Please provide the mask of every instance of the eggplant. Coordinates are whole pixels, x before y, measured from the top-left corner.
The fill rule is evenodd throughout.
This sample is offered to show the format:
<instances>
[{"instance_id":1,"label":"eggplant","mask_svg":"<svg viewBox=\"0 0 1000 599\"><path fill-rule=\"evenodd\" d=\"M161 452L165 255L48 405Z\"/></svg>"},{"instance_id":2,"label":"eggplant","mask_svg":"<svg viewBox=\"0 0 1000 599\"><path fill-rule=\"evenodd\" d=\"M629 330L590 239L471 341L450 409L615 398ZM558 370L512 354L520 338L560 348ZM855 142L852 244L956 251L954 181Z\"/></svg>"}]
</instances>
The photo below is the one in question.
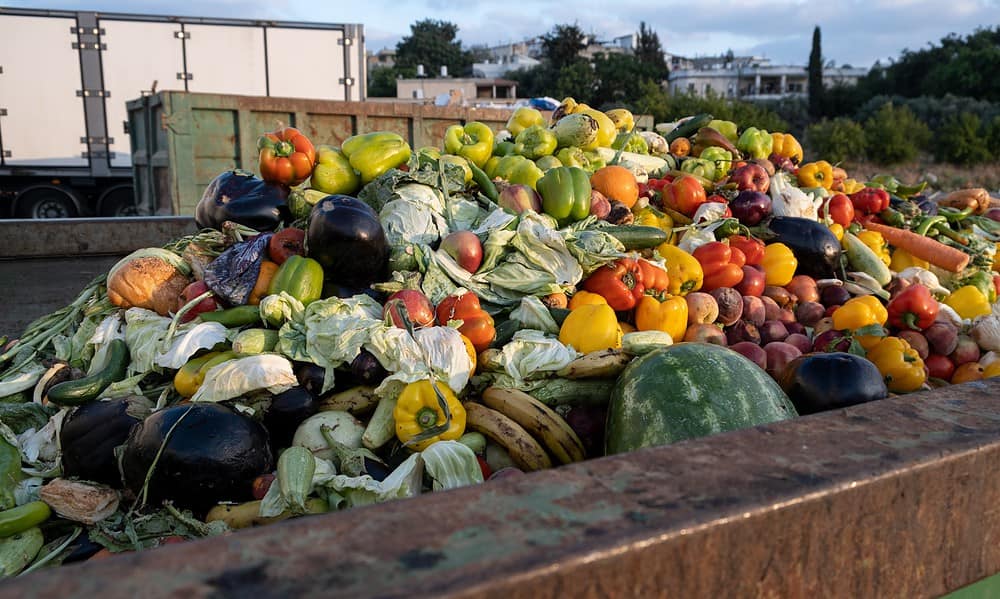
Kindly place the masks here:
<instances>
[{"instance_id":1,"label":"eggplant","mask_svg":"<svg viewBox=\"0 0 1000 599\"><path fill-rule=\"evenodd\" d=\"M150 469L156 461L148 486L147 504L171 499L177 506L202 511L221 501L245 502L252 499L252 485L255 478L274 469L275 463L267 432L260 424L224 405L212 403L189 403L170 407L156 412L134 427L126 440L121 462L126 485L136 496L141 494Z\"/></svg>"},{"instance_id":2,"label":"eggplant","mask_svg":"<svg viewBox=\"0 0 1000 599\"><path fill-rule=\"evenodd\" d=\"M363 348L351 363L351 371L355 380L360 384L371 386L377 386L388 376L388 372L371 352Z\"/></svg>"},{"instance_id":3,"label":"eggplant","mask_svg":"<svg viewBox=\"0 0 1000 599\"><path fill-rule=\"evenodd\" d=\"M278 449L290 446L295 431L303 421L317 412L319 407L316 395L306 388L301 386L296 386L274 396L264 414L263 422L268 431L272 447Z\"/></svg>"},{"instance_id":4,"label":"eggplant","mask_svg":"<svg viewBox=\"0 0 1000 599\"><path fill-rule=\"evenodd\" d=\"M151 412L153 405L146 397L132 396L104 401L93 401L76 408L64 422L61 428L59 441L62 452L63 475L99 482L120 489L122 484L114 449L125 442L134 426L140 423Z\"/></svg>"},{"instance_id":5,"label":"eggplant","mask_svg":"<svg viewBox=\"0 0 1000 599\"><path fill-rule=\"evenodd\" d=\"M330 195L318 201L310 213L305 244L307 256L316 260L323 266L327 279L336 285L358 289L368 288L372 283L385 280L387 273L389 246L384 230L374 210L359 199L344 195Z\"/></svg>"},{"instance_id":6,"label":"eggplant","mask_svg":"<svg viewBox=\"0 0 1000 599\"><path fill-rule=\"evenodd\" d=\"M273 231L282 224L291 222L292 218L290 210L286 202L289 192L287 187L267 183L245 170L233 169L222 173L209 183L195 209L195 222L198 227L221 230L224 221L232 221L260 231Z\"/></svg>"},{"instance_id":7,"label":"eggplant","mask_svg":"<svg viewBox=\"0 0 1000 599\"><path fill-rule=\"evenodd\" d=\"M844 352L818 353L804 354L787 363L778 380L779 384L791 400L799 414L804 415L842 408L888 397L888 390L881 374L873 363L859 356Z\"/></svg>"},{"instance_id":8,"label":"eggplant","mask_svg":"<svg viewBox=\"0 0 1000 599\"><path fill-rule=\"evenodd\" d=\"M767 223L766 228L770 233L768 242L781 242L790 248L798 261L797 274L805 274L817 279L834 278L840 267L841 246L835 235L825 225L813 220L800 217L774 216Z\"/></svg>"}]
</instances>

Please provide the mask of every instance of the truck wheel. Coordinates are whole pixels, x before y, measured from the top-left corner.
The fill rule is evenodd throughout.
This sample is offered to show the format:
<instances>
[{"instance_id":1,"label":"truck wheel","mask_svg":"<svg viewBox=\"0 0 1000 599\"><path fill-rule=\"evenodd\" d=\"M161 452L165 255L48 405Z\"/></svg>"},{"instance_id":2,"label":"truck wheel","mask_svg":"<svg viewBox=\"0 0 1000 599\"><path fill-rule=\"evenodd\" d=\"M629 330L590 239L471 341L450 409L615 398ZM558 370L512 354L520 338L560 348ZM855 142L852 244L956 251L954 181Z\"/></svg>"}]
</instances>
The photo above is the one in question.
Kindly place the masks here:
<instances>
[{"instance_id":1,"label":"truck wheel","mask_svg":"<svg viewBox=\"0 0 1000 599\"><path fill-rule=\"evenodd\" d=\"M71 218L77 216L78 212L73 198L67 191L54 187L39 187L21 193L17 200L18 216L22 218L40 219L59 218Z\"/></svg>"},{"instance_id":2,"label":"truck wheel","mask_svg":"<svg viewBox=\"0 0 1000 599\"><path fill-rule=\"evenodd\" d=\"M138 214L134 199L133 189L131 185L126 185L113 188L104 193L99 202L98 215L101 217L124 217L137 216Z\"/></svg>"}]
</instances>

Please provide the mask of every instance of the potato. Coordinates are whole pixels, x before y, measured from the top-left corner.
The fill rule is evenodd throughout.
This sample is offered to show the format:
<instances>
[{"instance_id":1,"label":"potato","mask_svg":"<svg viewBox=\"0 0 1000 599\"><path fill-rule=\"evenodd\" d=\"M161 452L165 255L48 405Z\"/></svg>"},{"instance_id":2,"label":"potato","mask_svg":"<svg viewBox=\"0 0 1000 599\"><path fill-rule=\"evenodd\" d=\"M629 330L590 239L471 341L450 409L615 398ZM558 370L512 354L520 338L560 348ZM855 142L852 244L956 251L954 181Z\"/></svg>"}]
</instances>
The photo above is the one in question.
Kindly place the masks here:
<instances>
[{"instance_id":1,"label":"potato","mask_svg":"<svg viewBox=\"0 0 1000 599\"><path fill-rule=\"evenodd\" d=\"M719 307L717 301L712 295L702 292L693 292L684 297L688 305L688 325L713 323L719 318Z\"/></svg>"}]
</instances>

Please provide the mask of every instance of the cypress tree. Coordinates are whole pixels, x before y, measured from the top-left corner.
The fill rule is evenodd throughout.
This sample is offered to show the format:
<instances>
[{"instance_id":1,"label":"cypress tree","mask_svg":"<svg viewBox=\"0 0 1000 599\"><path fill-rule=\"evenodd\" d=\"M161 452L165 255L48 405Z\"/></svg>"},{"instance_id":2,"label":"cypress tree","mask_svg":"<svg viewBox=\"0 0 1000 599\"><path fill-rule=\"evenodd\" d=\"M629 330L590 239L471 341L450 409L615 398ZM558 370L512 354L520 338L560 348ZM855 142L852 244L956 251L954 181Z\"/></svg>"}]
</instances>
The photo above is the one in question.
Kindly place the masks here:
<instances>
[{"instance_id":1,"label":"cypress tree","mask_svg":"<svg viewBox=\"0 0 1000 599\"><path fill-rule=\"evenodd\" d=\"M817 118L822 115L823 105L823 96L824 92L823 83L823 62L821 50L821 35L819 26L816 26L813 33L812 48L809 59L808 68L808 105L809 113L812 117Z\"/></svg>"}]
</instances>

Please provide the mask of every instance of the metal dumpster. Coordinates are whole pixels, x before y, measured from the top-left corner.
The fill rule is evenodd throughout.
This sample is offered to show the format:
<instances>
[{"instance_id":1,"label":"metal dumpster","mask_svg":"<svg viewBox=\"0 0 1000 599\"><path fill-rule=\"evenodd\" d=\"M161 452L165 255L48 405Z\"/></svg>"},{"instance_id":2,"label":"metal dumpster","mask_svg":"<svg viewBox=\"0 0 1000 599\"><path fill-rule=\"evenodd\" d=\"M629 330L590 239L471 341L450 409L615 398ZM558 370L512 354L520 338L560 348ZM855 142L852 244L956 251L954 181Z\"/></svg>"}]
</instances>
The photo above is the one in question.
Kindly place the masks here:
<instances>
[{"instance_id":1,"label":"metal dumpster","mask_svg":"<svg viewBox=\"0 0 1000 599\"><path fill-rule=\"evenodd\" d=\"M235 597L256 596L435 597L911 597L938 596L1000 572L1000 408L1000 379L990 379L578 464L447 492L298 520L106 560L43 570L0 584L0 597L135 596ZM130 249L160 243L194 229L189 218L137 219L118 228L107 221L92 222L87 232L60 222L0 223L19 249L0 260L5 309L0 331L18 331L29 314L39 315L70 301L80 286ZM32 255L28 239L41 243Z\"/></svg>"}]
</instances>

